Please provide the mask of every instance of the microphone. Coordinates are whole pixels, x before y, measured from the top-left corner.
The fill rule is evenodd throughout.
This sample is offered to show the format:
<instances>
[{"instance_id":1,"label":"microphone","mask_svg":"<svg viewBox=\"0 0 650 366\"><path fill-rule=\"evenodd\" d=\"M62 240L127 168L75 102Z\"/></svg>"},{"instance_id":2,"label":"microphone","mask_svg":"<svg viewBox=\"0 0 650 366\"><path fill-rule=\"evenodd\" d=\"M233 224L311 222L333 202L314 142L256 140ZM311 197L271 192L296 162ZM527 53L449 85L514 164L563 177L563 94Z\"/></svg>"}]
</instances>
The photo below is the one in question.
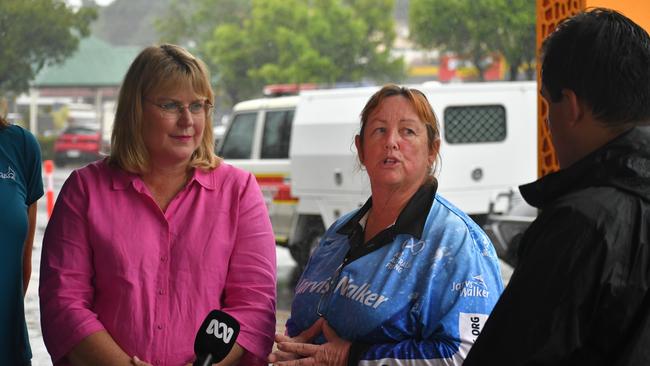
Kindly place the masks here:
<instances>
[{"instance_id":1,"label":"microphone","mask_svg":"<svg viewBox=\"0 0 650 366\"><path fill-rule=\"evenodd\" d=\"M196 359L192 366L208 366L223 360L231 350L234 345L240 329L238 321L226 313L219 310L212 310L205 319L198 331L195 339L194 348Z\"/></svg>"}]
</instances>

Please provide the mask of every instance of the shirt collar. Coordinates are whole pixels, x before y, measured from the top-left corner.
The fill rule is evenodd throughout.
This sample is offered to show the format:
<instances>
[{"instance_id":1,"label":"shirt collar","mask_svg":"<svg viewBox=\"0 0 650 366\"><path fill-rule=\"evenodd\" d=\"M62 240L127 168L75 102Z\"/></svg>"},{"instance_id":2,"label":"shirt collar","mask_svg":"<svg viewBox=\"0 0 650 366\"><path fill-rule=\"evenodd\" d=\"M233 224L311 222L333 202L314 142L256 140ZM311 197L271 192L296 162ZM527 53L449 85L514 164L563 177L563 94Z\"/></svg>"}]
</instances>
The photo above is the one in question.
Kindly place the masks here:
<instances>
[{"instance_id":1,"label":"shirt collar","mask_svg":"<svg viewBox=\"0 0 650 366\"><path fill-rule=\"evenodd\" d=\"M215 190L216 188L215 176L212 174L212 170L207 170L199 168L194 168L194 172L190 182L195 181L200 184L204 188L210 190Z\"/></svg>"},{"instance_id":2,"label":"shirt collar","mask_svg":"<svg viewBox=\"0 0 650 366\"><path fill-rule=\"evenodd\" d=\"M112 179L112 187L116 190L123 190L133 184L137 189L142 181L139 175L115 167L109 166L110 169L113 170L111 175ZM193 183L195 181L207 190L214 190L216 186L214 176L211 171L198 168L194 168L192 176L189 181L188 185Z\"/></svg>"},{"instance_id":3,"label":"shirt collar","mask_svg":"<svg viewBox=\"0 0 650 366\"><path fill-rule=\"evenodd\" d=\"M434 178L432 182L423 184L409 200L407 204L400 213L392 229L395 234L409 234L420 239L424 228L429 211L433 203L434 197L437 190L437 180ZM349 236L353 235L355 230L363 229L360 221L367 213L372 206L372 197L370 197L362 207L352 216L350 220L341 227L337 232L341 234Z\"/></svg>"},{"instance_id":4,"label":"shirt collar","mask_svg":"<svg viewBox=\"0 0 650 366\"><path fill-rule=\"evenodd\" d=\"M140 179L138 175L112 165L108 165L109 169L111 170L112 188L115 190L124 190L128 188L133 182Z\"/></svg>"}]
</instances>

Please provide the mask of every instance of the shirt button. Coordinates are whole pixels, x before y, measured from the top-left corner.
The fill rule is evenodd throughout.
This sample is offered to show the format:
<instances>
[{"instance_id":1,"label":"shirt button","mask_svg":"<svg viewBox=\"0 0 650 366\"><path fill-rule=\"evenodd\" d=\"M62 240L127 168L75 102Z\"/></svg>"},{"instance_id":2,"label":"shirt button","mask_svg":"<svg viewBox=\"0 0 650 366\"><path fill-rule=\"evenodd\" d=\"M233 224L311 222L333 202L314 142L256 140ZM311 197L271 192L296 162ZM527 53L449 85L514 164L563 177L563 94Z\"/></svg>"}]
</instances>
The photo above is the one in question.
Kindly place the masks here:
<instances>
[{"instance_id":1,"label":"shirt button","mask_svg":"<svg viewBox=\"0 0 650 366\"><path fill-rule=\"evenodd\" d=\"M161 256L160 259L162 262L166 262L167 258L167 256Z\"/></svg>"},{"instance_id":2,"label":"shirt button","mask_svg":"<svg viewBox=\"0 0 650 366\"><path fill-rule=\"evenodd\" d=\"M159 289L158 292L159 295L164 295L165 293L164 289Z\"/></svg>"},{"instance_id":3,"label":"shirt button","mask_svg":"<svg viewBox=\"0 0 650 366\"><path fill-rule=\"evenodd\" d=\"M162 324L158 324L157 327L158 330L162 330L163 329L163 325Z\"/></svg>"}]
</instances>

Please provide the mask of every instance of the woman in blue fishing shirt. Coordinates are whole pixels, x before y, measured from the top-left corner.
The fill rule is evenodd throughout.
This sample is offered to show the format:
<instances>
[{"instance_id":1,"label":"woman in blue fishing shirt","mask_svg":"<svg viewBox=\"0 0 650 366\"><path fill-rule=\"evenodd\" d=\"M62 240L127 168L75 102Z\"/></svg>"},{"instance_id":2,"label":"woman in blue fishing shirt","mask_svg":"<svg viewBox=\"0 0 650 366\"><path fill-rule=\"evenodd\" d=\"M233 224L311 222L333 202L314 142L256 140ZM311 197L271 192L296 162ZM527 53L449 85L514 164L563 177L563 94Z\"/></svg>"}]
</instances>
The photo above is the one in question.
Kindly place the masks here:
<instances>
[{"instance_id":1,"label":"woman in blue fishing shirt","mask_svg":"<svg viewBox=\"0 0 650 366\"><path fill-rule=\"evenodd\" d=\"M496 254L487 236L469 217L437 193L437 179L433 176L440 146L440 135L437 119L425 95L418 90L388 84L373 95L362 111L360 133L355 138L359 159L368 174L372 195L362 207L341 217L327 231L312 255L296 287L286 335L276 335L278 350L269 356L269 361L276 365L396 365L406 362L410 365L461 365L503 289Z\"/></svg>"}]
</instances>

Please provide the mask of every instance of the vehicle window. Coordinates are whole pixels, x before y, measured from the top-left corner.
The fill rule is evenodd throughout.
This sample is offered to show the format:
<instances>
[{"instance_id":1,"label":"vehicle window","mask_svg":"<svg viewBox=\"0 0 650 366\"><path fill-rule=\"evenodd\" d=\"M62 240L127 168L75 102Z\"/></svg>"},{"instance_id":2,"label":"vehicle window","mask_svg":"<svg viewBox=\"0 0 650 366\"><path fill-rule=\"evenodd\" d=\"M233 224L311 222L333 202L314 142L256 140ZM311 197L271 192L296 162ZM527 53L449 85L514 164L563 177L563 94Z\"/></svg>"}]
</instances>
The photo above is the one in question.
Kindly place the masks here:
<instances>
[{"instance_id":1,"label":"vehicle window","mask_svg":"<svg viewBox=\"0 0 650 366\"><path fill-rule=\"evenodd\" d=\"M291 128L294 112L292 109L287 111L277 111L267 112L265 116L265 120L262 145L261 159L275 159L288 158L291 132Z\"/></svg>"},{"instance_id":2,"label":"vehicle window","mask_svg":"<svg viewBox=\"0 0 650 366\"><path fill-rule=\"evenodd\" d=\"M91 125L96 124L99 122L94 118L75 117L69 119L69 123L71 124L80 125Z\"/></svg>"},{"instance_id":3,"label":"vehicle window","mask_svg":"<svg viewBox=\"0 0 650 366\"><path fill-rule=\"evenodd\" d=\"M480 106L461 106L447 107L444 111L444 130L445 140L451 144L474 143L497 142L505 140L506 136L506 113L505 108L501 105L484 105Z\"/></svg>"},{"instance_id":4,"label":"vehicle window","mask_svg":"<svg viewBox=\"0 0 650 366\"><path fill-rule=\"evenodd\" d=\"M231 125L221 147L220 156L226 159L250 159L252 151L253 138L255 130L255 124L257 116L256 112L251 113L236 114L231 123Z\"/></svg>"},{"instance_id":5,"label":"vehicle window","mask_svg":"<svg viewBox=\"0 0 650 366\"><path fill-rule=\"evenodd\" d=\"M87 127L69 127L65 129L63 133L66 134L87 135L95 135L99 133L98 129L95 129Z\"/></svg>"}]
</instances>

